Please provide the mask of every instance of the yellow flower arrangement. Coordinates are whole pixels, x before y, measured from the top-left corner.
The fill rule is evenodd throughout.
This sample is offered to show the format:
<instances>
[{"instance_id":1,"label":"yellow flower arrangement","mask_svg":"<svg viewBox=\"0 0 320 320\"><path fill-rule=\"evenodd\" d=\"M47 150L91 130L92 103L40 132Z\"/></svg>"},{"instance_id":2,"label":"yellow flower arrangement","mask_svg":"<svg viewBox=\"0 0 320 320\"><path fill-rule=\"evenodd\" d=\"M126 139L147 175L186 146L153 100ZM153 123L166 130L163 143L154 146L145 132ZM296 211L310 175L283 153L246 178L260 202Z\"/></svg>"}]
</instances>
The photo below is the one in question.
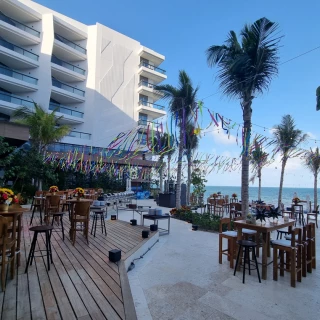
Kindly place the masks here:
<instances>
[{"instance_id":1,"label":"yellow flower arrangement","mask_svg":"<svg viewBox=\"0 0 320 320\"><path fill-rule=\"evenodd\" d=\"M294 197L292 201L297 204L298 203L301 201L298 197L295 197L295 199Z\"/></svg>"},{"instance_id":2,"label":"yellow flower arrangement","mask_svg":"<svg viewBox=\"0 0 320 320\"><path fill-rule=\"evenodd\" d=\"M233 198L237 198L237 194L235 193L233 193L232 196Z\"/></svg>"},{"instance_id":3,"label":"yellow flower arrangement","mask_svg":"<svg viewBox=\"0 0 320 320\"><path fill-rule=\"evenodd\" d=\"M5 188L0 188L0 204L4 204L11 205L13 203L18 203L18 199L14 194L14 193L11 189Z\"/></svg>"},{"instance_id":4,"label":"yellow flower arrangement","mask_svg":"<svg viewBox=\"0 0 320 320\"><path fill-rule=\"evenodd\" d=\"M84 189L80 187L78 187L73 191L74 195L74 196L79 197L84 197Z\"/></svg>"},{"instance_id":5,"label":"yellow flower arrangement","mask_svg":"<svg viewBox=\"0 0 320 320\"><path fill-rule=\"evenodd\" d=\"M52 193L60 191L59 190L57 186L52 186L49 188L49 192Z\"/></svg>"}]
</instances>

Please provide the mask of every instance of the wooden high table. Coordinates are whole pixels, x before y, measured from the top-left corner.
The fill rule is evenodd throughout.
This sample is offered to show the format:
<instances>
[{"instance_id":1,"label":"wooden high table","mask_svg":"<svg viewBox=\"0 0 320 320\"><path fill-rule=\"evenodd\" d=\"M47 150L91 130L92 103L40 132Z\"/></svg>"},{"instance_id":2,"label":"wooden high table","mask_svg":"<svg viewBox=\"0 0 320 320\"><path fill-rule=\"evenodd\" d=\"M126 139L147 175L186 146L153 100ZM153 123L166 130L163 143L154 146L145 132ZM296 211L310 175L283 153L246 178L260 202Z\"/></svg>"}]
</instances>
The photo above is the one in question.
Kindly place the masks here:
<instances>
[{"instance_id":1,"label":"wooden high table","mask_svg":"<svg viewBox=\"0 0 320 320\"><path fill-rule=\"evenodd\" d=\"M234 221L238 234L237 240L242 240L242 229L244 228L257 231L257 234L262 233L262 279L267 281L267 264L268 266L267 259L268 255L270 234L272 231L280 229L291 226L294 226L295 220L291 219L285 223L282 217L281 219L278 220L278 224L270 224L270 222L266 222L266 223L261 225L260 221L257 221L255 225L246 223L246 221L242 220Z\"/></svg>"},{"instance_id":2,"label":"wooden high table","mask_svg":"<svg viewBox=\"0 0 320 320\"><path fill-rule=\"evenodd\" d=\"M13 235L16 239L16 247L17 261L17 265L20 266L20 251L21 239L22 221L22 217L24 212L28 211L30 210L26 208L16 207L13 204L11 207L10 205L8 211L0 211L0 215L6 217L12 217L13 221L12 223L13 223L12 227L16 229L16 222L18 222L18 232L13 232Z\"/></svg>"}]
</instances>

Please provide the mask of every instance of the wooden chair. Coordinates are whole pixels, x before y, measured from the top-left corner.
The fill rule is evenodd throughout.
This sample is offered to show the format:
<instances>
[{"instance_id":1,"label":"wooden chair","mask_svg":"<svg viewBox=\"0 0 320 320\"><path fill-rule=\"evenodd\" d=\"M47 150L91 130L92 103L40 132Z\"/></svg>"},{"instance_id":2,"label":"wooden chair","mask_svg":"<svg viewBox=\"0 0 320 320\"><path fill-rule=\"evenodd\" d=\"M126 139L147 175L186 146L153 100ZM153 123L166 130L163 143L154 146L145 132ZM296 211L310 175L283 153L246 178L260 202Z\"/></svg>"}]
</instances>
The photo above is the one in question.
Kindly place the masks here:
<instances>
[{"instance_id":1,"label":"wooden chair","mask_svg":"<svg viewBox=\"0 0 320 320\"><path fill-rule=\"evenodd\" d=\"M307 224L310 226L307 230L307 237L306 239L308 244L307 251L307 271L310 273L312 273L312 269L316 269L316 245L315 224L313 223Z\"/></svg>"},{"instance_id":2,"label":"wooden chair","mask_svg":"<svg viewBox=\"0 0 320 320\"><path fill-rule=\"evenodd\" d=\"M53 216L54 213L56 213L60 212L60 202L61 200L60 195L51 195L46 197L45 206L45 216L44 218L46 223L49 224L50 220L50 217Z\"/></svg>"},{"instance_id":3,"label":"wooden chair","mask_svg":"<svg viewBox=\"0 0 320 320\"><path fill-rule=\"evenodd\" d=\"M230 261L230 268L233 268L234 264L235 251L236 249L237 232L231 230L231 223L229 218L223 218L220 220L219 233L219 263L222 264L222 255L226 255L228 258L229 263ZM223 239L227 239L228 241L228 245L227 249L223 249ZM227 226L227 230L223 231L223 226Z\"/></svg>"},{"instance_id":4,"label":"wooden chair","mask_svg":"<svg viewBox=\"0 0 320 320\"><path fill-rule=\"evenodd\" d=\"M315 220L316 227L318 228L317 218L319 213L319 205L317 205L316 210L311 211L313 212L307 213L307 224L309 224L309 219L311 220Z\"/></svg>"},{"instance_id":5,"label":"wooden chair","mask_svg":"<svg viewBox=\"0 0 320 320\"><path fill-rule=\"evenodd\" d=\"M291 240L276 240L272 241L273 247L273 280L277 281L278 277L278 269L280 269L280 276L284 276L284 271L289 271L291 274L291 286L294 287L296 286L296 281L301 282L302 276L302 239L302 233L300 228L292 229L290 226L289 231L290 236L291 234ZM280 262L278 265L278 251L279 250ZM284 261L284 253L286 253L286 264Z\"/></svg>"},{"instance_id":6,"label":"wooden chair","mask_svg":"<svg viewBox=\"0 0 320 320\"><path fill-rule=\"evenodd\" d=\"M234 220L235 217L242 216L241 205L241 203L231 203L230 206L230 219L233 220Z\"/></svg>"},{"instance_id":7,"label":"wooden chair","mask_svg":"<svg viewBox=\"0 0 320 320\"><path fill-rule=\"evenodd\" d=\"M89 243L88 236L89 230L90 208L90 202L86 202L84 201L82 202L80 201L75 203L74 208L71 213L71 222L70 235L73 246L75 243L76 235L76 231L83 231L83 233L87 241L87 243ZM80 227L77 226L77 223L80 223Z\"/></svg>"},{"instance_id":8,"label":"wooden chair","mask_svg":"<svg viewBox=\"0 0 320 320\"><path fill-rule=\"evenodd\" d=\"M10 263L10 267L11 279L13 279L15 275L15 261L16 241L15 232L11 232L11 237L8 230L9 224L9 220L1 215L0 217L0 244L1 266L1 275L2 287L2 291L6 291L5 290L6 281L5 283L6 269L6 265Z\"/></svg>"}]
</instances>

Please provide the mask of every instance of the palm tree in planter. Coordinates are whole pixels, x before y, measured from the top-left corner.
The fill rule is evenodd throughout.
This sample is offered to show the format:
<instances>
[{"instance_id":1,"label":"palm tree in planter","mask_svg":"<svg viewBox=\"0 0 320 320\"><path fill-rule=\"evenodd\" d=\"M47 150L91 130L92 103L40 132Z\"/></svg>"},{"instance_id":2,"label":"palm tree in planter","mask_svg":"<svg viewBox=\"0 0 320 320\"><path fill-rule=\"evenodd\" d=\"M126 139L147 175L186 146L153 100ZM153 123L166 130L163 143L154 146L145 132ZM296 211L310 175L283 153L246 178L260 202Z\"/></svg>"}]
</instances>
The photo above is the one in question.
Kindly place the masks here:
<instances>
[{"instance_id":1,"label":"palm tree in planter","mask_svg":"<svg viewBox=\"0 0 320 320\"><path fill-rule=\"evenodd\" d=\"M254 141L254 147L255 147L250 156L250 162L253 167L252 172L253 170L253 175L250 180L250 181L254 182L255 178L257 177L259 181L258 194L258 200L261 200L261 188L262 172L262 168L267 164L268 160L268 154L262 150L262 147L258 142L256 138Z\"/></svg>"},{"instance_id":2,"label":"palm tree in planter","mask_svg":"<svg viewBox=\"0 0 320 320\"><path fill-rule=\"evenodd\" d=\"M159 85L154 88L163 94L163 98L169 100L169 106L172 116L178 120L179 132L178 160L177 172L177 176L176 201L176 208L180 210L181 204L181 187L182 165L183 152L185 147L185 143L186 125L196 107L196 99L199 87L194 88L191 79L188 75L184 70L179 70L178 85L177 87L168 84L164 85Z\"/></svg>"},{"instance_id":3,"label":"palm tree in planter","mask_svg":"<svg viewBox=\"0 0 320 320\"><path fill-rule=\"evenodd\" d=\"M31 144L34 149L38 151L38 153L44 155L46 151L47 146L56 142L58 142L70 132L71 128L66 125L58 125L60 120L64 117L57 117L55 110L48 114L41 106L34 102L33 110L29 108L24 106L16 110L13 114L13 118L15 118L15 122L29 126ZM42 188L42 182L40 179L38 186L41 191Z\"/></svg>"},{"instance_id":4,"label":"palm tree in planter","mask_svg":"<svg viewBox=\"0 0 320 320\"><path fill-rule=\"evenodd\" d=\"M312 148L305 156L305 166L313 173L314 177L314 210L317 210L317 184L318 175L320 171L320 157L319 148L317 147L313 152Z\"/></svg>"},{"instance_id":5,"label":"palm tree in planter","mask_svg":"<svg viewBox=\"0 0 320 320\"><path fill-rule=\"evenodd\" d=\"M198 148L199 142L199 137L195 134L194 133L195 126L193 124L189 123L186 128L186 139L185 154L187 158L188 165L187 180L187 204L191 203L190 202L190 191L191 185L192 157L194 151Z\"/></svg>"},{"instance_id":6,"label":"palm tree in planter","mask_svg":"<svg viewBox=\"0 0 320 320\"><path fill-rule=\"evenodd\" d=\"M239 43L236 33L231 30L228 37L224 45L213 45L206 50L208 66L212 67L217 66L219 69L218 78L224 94L230 97L239 99L243 115L245 140L247 141L247 147L242 156L242 169L241 188L242 212L246 213L249 212L249 166L250 158L248 154L248 148L250 144L252 108L252 103L257 94L261 94L269 88L272 78L278 74L278 54L280 37L275 34L278 28L277 24L268 20L267 18L262 18L250 25L245 25L240 34L241 40Z\"/></svg>"},{"instance_id":7,"label":"palm tree in planter","mask_svg":"<svg viewBox=\"0 0 320 320\"><path fill-rule=\"evenodd\" d=\"M282 119L281 123L273 127L273 134L275 138L275 142L279 151L281 152L282 159L281 160L282 165L281 168L281 172L279 192L278 201L278 206L280 207L282 200L282 191L284 178L284 174L286 165L289 158L294 158L300 155L302 153L298 148L299 145L307 140L308 135L303 133L301 130L297 129L294 120L291 115L284 115Z\"/></svg>"}]
</instances>

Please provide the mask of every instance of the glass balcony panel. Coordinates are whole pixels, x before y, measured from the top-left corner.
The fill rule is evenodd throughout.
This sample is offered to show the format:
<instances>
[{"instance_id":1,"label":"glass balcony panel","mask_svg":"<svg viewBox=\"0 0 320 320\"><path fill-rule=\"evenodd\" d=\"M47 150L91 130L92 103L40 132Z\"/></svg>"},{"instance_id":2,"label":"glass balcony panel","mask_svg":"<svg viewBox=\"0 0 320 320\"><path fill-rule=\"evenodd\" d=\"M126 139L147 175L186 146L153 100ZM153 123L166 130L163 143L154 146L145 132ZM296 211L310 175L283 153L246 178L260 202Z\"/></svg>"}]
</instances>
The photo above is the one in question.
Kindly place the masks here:
<instances>
[{"instance_id":1,"label":"glass balcony panel","mask_svg":"<svg viewBox=\"0 0 320 320\"><path fill-rule=\"evenodd\" d=\"M84 91L71 86L63 83L59 81L56 79L52 78L52 85L54 86L62 89L76 94L84 97L85 96L85 92Z\"/></svg>"},{"instance_id":2,"label":"glass balcony panel","mask_svg":"<svg viewBox=\"0 0 320 320\"><path fill-rule=\"evenodd\" d=\"M61 42L67 45L84 54L86 54L86 49L67 39L57 34L55 34L55 39L56 39Z\"/></svg>"},{"instance_id":3,"label":"glass balcony panel","mask_svg":"<svg viewBox=\"0 0 320 320\"><path fill-rule=\"evenodd\" d=\"M56 110L54 111L59 112L68 115L74 116L79 118L83 118L83 112L81 112L74 110L68 108L54 103L50 103L49 106L49 110Z\"/></svg>"},{"instance_id":4,"label":"glass balcony panel","mask_svg":"<svg viewBox=\"0 0 320 320\"><path fill-rule=\"evenodd\" d=\"M153 66L155 65L150 65L150 64L144 61L141 61L140 65L139 66L139 67L143 67L141 66L148 68L148 69L156 71L163 74L166 74L166 71L158 67Z\"/></svg>"},{"instance_id":5,"label":"glass balcony panel","mask_svg":"<svg viewBox=\"0 0 320 320\"><path fill-rule=\"evenodd\" d=\"M61 66L78 73L84 75L85 75L85 70L76 66L73 65L58 58L54 56L52 56L51 61L53 63Z\"/></svg>"},{"instance_id":6,"label":"glass balcony panel","mask_svg":"<svg viewBox=\"0 0 320 320\"><path fill-rule=\"evenodd\" d=\"M0 20L1 20L24 31L25 31L37 37L40 37L40 32L17 21L5 15L0 11Z\"/></svg>"},{"instance_id":7,"label":"glass balcony panel","mask_svg":"<svg viewBox=\"0 0 320 320\"><path fill-rule=\"evenodd\" d=\"M39 56L31 52L13 44L5 40L0 38L0 45L6 48L16 52L25 56L33 60L38 61L39 57Z\"/></svg>"},{"instance_id":8,"label":"glass balcony panel","mask_svg":"<svg viewBox=\"0 0 320 320\"><path fill-rule=\"evenodd\" d=\"M38 81L38 79L37 79L13 70L6 67L0 66L0 74L2 74L13 78L27 82L31 84L35 84L36 85Z\"/></svg>"},{"instance_id":9,"label":"glass balcony panel","mask_svg":"<svg viewBox=\"0 0 320 320\"><path fill-rule=\"evenodd\" d=\"M32 108L34 107L34 105L32 101L30 101L20 98L16 96L13 96L12 94L1 91L0 92L0 100L8 102L19 105Z\"/></svg>"}]
</instances>

